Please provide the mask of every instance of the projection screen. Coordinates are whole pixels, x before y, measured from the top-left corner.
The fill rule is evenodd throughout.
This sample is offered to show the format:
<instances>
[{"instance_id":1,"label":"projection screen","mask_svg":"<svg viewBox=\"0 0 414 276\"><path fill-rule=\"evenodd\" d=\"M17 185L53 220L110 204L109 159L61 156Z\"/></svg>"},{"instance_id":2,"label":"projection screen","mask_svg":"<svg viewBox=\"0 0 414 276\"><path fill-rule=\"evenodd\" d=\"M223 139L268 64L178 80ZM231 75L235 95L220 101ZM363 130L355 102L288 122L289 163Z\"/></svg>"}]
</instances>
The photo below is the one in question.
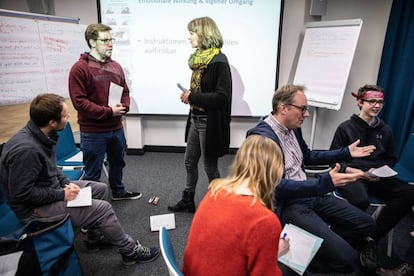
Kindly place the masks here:
<instances>
[{"instance_id":1,"label":"projection screen","mask_svg":"<svg viewBox=\"0 0 414 276\"><path fill-rule=\"evenodd\" d=\"M189 43L187 26L188 22L197 17L210 16L217 24L224 39L222 51L228 58L232 72L233 90L232 116L263 116L271 111L271 99L277 83L278 63L280 39L280 25L283 0L99 0L98 5L99 21L113 28L114 43L113 58L123 66L127 77L131 95L131 114L141 114L180 115L188 113L188 105L184 105L179 98L181 92L176 83L181 83L184 87L189 88L191 72L187 62L190 55L194 50Z\"/></svg>"}]
</instances>

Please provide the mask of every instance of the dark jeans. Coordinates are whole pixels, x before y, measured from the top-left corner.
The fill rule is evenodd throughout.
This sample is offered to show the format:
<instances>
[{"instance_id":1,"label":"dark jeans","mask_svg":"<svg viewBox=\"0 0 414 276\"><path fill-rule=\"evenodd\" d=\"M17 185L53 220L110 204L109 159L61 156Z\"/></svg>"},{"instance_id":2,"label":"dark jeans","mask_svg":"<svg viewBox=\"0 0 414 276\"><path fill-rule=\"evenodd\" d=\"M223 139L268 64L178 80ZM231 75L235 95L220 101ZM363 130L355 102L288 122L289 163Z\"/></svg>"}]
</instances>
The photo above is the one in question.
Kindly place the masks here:
<instances>
[{"instance_id":1,"label":"dark jeans","mask_svg":"<svg viewBox=\"0 0 414 276\"><path fill-rule=\"evenodd\" d=\"M284 224L289 223L293 224L323 239L322 245L309 267L311 272L330 273L334 272L343 273L349 273L354 271L358 265L358 254L351 244L356 245L365 237L370 235L374 231L375 223L369 214L351 205L344 200L339 199L330 194L324 196L292 200L287 204L283 206L281 219Z\"/></svg>"},{"instance_id":2,"label":"dark jeans","mask_svg":"<svg viewBox=\"0 0 414 276\"><path fill-rule=\"evenodd\" d=\"M123 128L111 132L94 133L89 133L81 132L81 149L83 152L83 161L85 165L85 173L83 179L88 180L99 181L101 177L103 163L106 153L109 166L109 183L113 196L122 196L127 192L122 181L123 177L123 169L125 166L124 158L126 147L126 141Z\"/></svg>"},{"instance_id":3,"label":"dark jeans","mask_svg":"<svg viewBox=\"0 0 414 276\"><path fill-rule=\"evenodd\" d=\"M187 173L186 190L191 192L195 191L198 178L198 164L200 157L203 157L204 165L204 169L207 175L209 182L216 178L219 178L220 176L217 165L218 161L218 157L207 157L205 153L205 144L206 134L207 118L199 118L192 118L190 127L187 139L187 145L185 153L185 166Z\"/></svg>"},{"instance_id":4,"label":"dark jeans","mask_svg":"<svg viewBox=\"0 0 414 276\"><path fill-rule=\"evenodd\" d=\"M363 210L366 210L369 205L368 194L374 195L380 198L386 202L386 207L384 207L377 219L376 223L377 225L376 230L372 237L376 240L378 240L387 234L410 210L414 203L414 186L400 180L394 177L389 178L382 178L378 181L374 182L369 182L361 180L351 183L338 189L343 197L347 199L350 203L358 207Z\"/></svg>"}]
</instances>

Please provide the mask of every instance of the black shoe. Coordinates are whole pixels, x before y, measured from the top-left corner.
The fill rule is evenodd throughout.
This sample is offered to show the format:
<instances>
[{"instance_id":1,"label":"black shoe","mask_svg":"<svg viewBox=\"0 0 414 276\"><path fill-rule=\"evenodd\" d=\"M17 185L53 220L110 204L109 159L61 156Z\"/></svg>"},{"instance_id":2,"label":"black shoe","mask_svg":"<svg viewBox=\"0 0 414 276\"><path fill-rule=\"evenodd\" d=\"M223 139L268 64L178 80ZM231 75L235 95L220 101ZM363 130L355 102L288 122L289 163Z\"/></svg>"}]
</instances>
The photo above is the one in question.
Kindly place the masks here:
<instances>
[{"instance_id":1,"label":"black shoe","mask_svg":"<svg viewBox=\"0 0 414 276\"><path fill-rule=\"evenodd\" d=\"M362 267L366 269L371 271L375 271L377 268L377 250L375 240L374 242L373 240L368 242L360 252L360 263Z\"/></svg>"},{"instance_id":2,"label":"black shoe","mask_svg":"<svg viewBox=\"0 0 414 276\"><path fill-rule=\"evenodd\" d=\"M392 269L388 269L380 268L376 271L377 275L384 276L410 276L414 275L414 266L407 263L403 263L398 266Z\"/></svg>"},{"instance_id":3,"label":"black shoe","mask_svg":"<svg viewBox=\"0 0 414 276\"><path fill-rule=\"evenodd\" d=\"M97 252L103 249L105 249L112 248L114 245L105 240L103 236L100 236L99 239L95 240L84 240L87 252L94 253L92 252Z\"/></svg>"},{"instance_id":4,"label":"black shoe","mask_svg":"<svg viewBox=\"0 0 414 276\"><path fill-rule=\"evenodd\" d=\"M195 210L194 196L195 192L183 191L183 195L181 200L175 205L171 206L168 206L168 210L176 212L183 211L187 211L194 214Z\"/></svg>"},{"instance_id":5,"label":"black shoe","mask_svg":"<svg viewBox=\"0 0 414 276\"><path fill-rule=\"evenodd\" d=\"M195 206L194 202L186 202L182 200L177 203L177 204L172 206L168 206L168 210L176 212L183 211L187 211L191 213L194 213L195 211Z\"/></svg>"},{"instance_id":6,"label":"black shoe","mask_svg":"<svg viewBox=\"0 0 414 276\"><path fill-rule=\"evenodd\" d=\"M125 192L127 193L122 196L112 196L112 200L116 201L123 200L131 200L138 199L142 197L142 193L138 192Z\"/></svg>"},{"instance_id":7,"label":"black shoe","mask_svg":"<svg viewBox=\"0 0 414 276\"><path fill-rule=\"evenodd\" d=\"M134 248L132 253L128 255L124 254L122 254L122 263L125 265L131 265L135 264L139 262L143 263L150 262L154 260L158 257L160 253L160 249L156 247L146 247L140 244L138 240L137 240Z\"/></svg>"}]
</instances>

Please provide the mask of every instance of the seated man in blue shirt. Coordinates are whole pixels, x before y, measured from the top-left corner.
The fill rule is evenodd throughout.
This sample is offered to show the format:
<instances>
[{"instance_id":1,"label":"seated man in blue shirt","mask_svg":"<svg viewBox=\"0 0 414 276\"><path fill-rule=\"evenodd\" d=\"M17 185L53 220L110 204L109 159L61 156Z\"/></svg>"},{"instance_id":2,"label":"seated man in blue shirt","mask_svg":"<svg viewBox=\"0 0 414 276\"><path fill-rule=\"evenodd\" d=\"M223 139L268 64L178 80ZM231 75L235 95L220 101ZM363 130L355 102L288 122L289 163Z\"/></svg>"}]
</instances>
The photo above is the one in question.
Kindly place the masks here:
<instances>
[{"instance_id":1,"label":"seated man in blue shirt","mask_svg":"<svg viewBox=\"0 0 414 276\"><path fill-rule=\"evenodd\" d=\"M247 135L258 134L270 138L280 145L284 155L284 176L275 193L276 212L284 224L291 223L304 229L324 239L321 247L310 265L309 270L320 273L353 273L358 265L358 253L350 244L355 245L374 231L375 222L368 214L344 201L333 196L331 192L338 186L354 181L363 176L363 172L351 173L339 173L339 164L328 173L323 174L317 179L307 179L304 169L304 164L311 165L329 164L349 160L354 157L360 157L367 156L374 150L373 146L358 147L359 141L356 141L348 146L332 151L311 151L303 140L300 128L303 122L309 115L306 97L304 93L305 87L294 85L286 85L279 88L274 94L272 102L273 113L263 119L253 128L248 131Z\"/></svg>"}]
</instances>

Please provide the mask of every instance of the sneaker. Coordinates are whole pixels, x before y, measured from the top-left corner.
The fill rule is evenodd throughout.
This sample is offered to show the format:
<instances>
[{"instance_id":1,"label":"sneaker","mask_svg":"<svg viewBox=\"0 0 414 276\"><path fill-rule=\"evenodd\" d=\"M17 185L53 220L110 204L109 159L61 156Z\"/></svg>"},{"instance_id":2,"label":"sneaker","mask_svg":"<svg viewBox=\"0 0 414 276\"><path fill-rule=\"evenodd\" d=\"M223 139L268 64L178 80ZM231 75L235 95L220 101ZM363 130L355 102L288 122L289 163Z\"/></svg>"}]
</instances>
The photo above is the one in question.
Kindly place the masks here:
<instances>
[{"instance_id":1,"label":"sneaker","mask_svg":"<svg viewBox=\"0 0 414 276\"><path fill-rule=\"evenodd\" d=\"M414 275L414 266L407 263L403 263L398 266L392 269L388 269L380 268L376 271L377 275L384 276L409 276Z\"/></svg>"},{"instance_id":2,"label":"sneaker","mask_svg":"<svg viewBox=\"0 0 414 276\"><path fill-rule=\"evenodd\" d=\"M141 262L141 263L150 262L154 260L158 257L160 253L160 249L156 247L146 247L140 244L138 240L137 240L132 254L128 255L124 254L122 254L122 263L125 265L132 265Z\"/></svg>"},{"instance_id":3,"label":"sneaker","mask_svg":"<svg viewBox=\"0 0 414 276\"><path fill-rule=\"evenodd\" d=\"M374 240L370 240L364 247L360 252L360 263L362 267L368 270L375 271L377 267L377 252L376 244Z\"/></svg>"},{"instance_id":4,"label":"sneaker","mask_svg":"<svg viewBox=\"0 0 414 276\"><path fill-rule=\"evenodd\" d=\"M112 196L112 200L116 201L121 200L131 200L138 199L142 197L142 193L138 192L125 192L127 193L122 196Z\"/></svg>"},{"instance_id":5,"label":"sneaker","mask_svg":"<svg viewBox=\"0 0 414 276\"><path fill-rule=\"evenodd\" d=\"M84 240L85 246L86 246L86 250L91 253L96 252L97 252L103 249L107 249L113 247L114 245L105 240L106 239L102 236L100 236L98 240Z\"/></svg>"}]
</instances>

